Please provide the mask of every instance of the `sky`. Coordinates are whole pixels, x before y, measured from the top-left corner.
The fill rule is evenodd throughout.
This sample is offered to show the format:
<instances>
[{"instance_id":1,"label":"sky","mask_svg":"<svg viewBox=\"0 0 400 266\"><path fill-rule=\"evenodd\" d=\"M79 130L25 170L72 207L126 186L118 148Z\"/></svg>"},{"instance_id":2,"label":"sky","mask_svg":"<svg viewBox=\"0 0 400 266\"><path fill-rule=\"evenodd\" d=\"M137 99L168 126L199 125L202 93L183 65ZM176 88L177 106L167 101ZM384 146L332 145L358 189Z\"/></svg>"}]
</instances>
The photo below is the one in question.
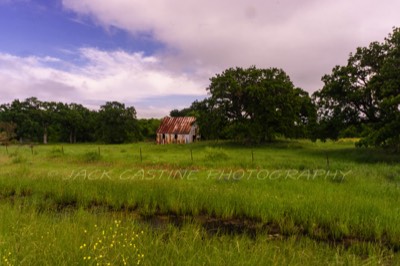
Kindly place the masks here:
<instances>
[{"instance_id":1,"label":"sky","mask_svg":"<svg viewBox=\"0 0 400 266\"><path fill-rule=\"evenodd\" d=\"M311 93L323 87L320 77L331 72L333 66L345 64L350 53L360 46L365 46L374 41L383 41L394 27L400 26L400 0L377 1L373 0L290 0L167 0L0 0L0 103L7 103L13 100L36 97L44 101L76 102L95 110L108 101L119 101L135 108L139 118L160 118L169 114L170 110L188 107L195 100L201 100L208 96L206 89L210 83L209 79L227 68L234 67L282 68L291 78L295 85Z\"/></svg>"}]
</instances>

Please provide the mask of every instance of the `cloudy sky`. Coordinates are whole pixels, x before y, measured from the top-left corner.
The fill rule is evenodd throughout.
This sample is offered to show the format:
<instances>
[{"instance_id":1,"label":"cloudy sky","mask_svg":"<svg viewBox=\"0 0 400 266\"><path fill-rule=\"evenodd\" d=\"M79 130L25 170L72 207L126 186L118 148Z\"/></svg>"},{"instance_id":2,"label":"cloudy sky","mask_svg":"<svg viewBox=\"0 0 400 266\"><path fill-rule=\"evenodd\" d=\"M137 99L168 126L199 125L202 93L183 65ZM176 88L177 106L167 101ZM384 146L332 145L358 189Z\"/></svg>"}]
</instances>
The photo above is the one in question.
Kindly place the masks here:
<instances>
[{"instance_id":1,"label":"cloudy sky","mask_svg":"<svg viewBox=\"0 0 400 266\"><path fill-rule=\"evenodd\" d=\"M345 63L348 56L358 46L365 46L374 41L382 41L395 26L400 26L400 0L377 1L373 0L246 0L111 0L0 0L0 104L33 96L46 100L81 103L91 108L96 108L108 101L116 100L135 107L139 117L161 117L167 115L171 109L187 107L193 100L206 98L206 88L209 84L209 78L229 67L247 67L254 65L261 68L276 67L283 68L290 76L295 85L312 92L322 87L321 76L330 72L335 65Z\"/></svg>"}]
</instances>

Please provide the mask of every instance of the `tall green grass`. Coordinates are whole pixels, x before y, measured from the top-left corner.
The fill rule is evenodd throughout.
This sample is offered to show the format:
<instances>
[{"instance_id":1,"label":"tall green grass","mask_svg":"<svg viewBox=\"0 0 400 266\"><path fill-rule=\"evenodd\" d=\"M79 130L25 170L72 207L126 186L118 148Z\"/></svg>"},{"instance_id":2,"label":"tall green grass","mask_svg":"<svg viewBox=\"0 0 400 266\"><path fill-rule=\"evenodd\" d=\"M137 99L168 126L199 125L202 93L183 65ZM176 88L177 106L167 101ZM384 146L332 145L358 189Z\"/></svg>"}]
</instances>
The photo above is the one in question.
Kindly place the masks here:
<instances>
[{"instance_id":1,"label":"tall green grass","mask_svg":"<svg viewBox=\"0 0 400 266\"><path fill-rule=\"evenodd\" d=\"M122 221L124 230L138 235L131 243L136 247L124 255L134 255L136 265L140 254L140 265L169 265L174 264L205 265L326 265L395 264L399 262L399 255L388 249L377 244L357 244L347 248L343 246L334 247L326 243L313 241L306 237L271 238L267 236L258 236L254 239L244 235L210 235L203 229L195 224L186 224L180 228L169 224L155 226L139 222L127 214L94 213L81 210L70 213L38 213L30 208L17 209L8 205L0 204L0 213L3 218L0 226L1 242L0 247L1 265L6 265L4 257L12 265L96 265L93 258L109 254L93 249L99 238L108 243L112 235L110 228L115 229L115 221ZM118 262L116 258L125 254L122 248L112 258L108 257L102 262L109 262L113 265L124 265ZM106 238L102 238L104 230ZM126 265L135 265L130 263Z\"/></svg>"},{"instance_id":2,"label":"tall green grass","mask_svg":"<svg viewBox=\"0 0 400 266\"><path fill-rule=\"evenodd\" d=\"M199 143L191 145L171 145L159 146L147 143L124 145L62 145L36 146L33 156L29 147L9 147L9 154L0 149L0 211L5 219L0 220L0 252L4 258L16 265L59 265L84 264L79 248L86 237L80 233L96 224L105 228L117 219L145 233L140 238L140 248L146 257L141 261L150 265L183 263L200 264L240 264L257 265L264 261L268 264L326 264L393 263L398 260L400 245L400 176L399 155L389 154L382 150L354 149L352 142L326 143L312 143L305 141L283 141L255 147L244 147L229 143ZM23 248L22 243L34 242L36 248ZM55 245L47 248L42 247L50 243ZM45 251L36 259L41 248ZM69 240L72 246L66 246Z\"/></svg>"}]
</instances>

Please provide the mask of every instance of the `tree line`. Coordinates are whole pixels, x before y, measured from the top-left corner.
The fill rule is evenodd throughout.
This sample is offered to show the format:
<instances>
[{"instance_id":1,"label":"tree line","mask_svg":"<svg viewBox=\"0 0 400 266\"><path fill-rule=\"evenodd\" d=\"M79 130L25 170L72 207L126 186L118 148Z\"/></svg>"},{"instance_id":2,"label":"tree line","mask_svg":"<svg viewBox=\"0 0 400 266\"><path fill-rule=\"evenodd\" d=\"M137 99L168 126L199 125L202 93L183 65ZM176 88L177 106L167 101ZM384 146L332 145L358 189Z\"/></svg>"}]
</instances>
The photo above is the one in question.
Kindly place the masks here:
<instances>
[{"instance_id":1,"label":"tree line","mask_svg":"<svg viewBox=\"0 0 400 266\"><path fill-rule=\"evenodd\" d=\"M247 68L230 68L211 78L207 90L209 97L201 101L194 101L190 107L169 112L171 116L195 116L203 139L228 139L248 143L258 143L272 141L278 137L320 139L324 141L328 139L336 140L343 137L359 137L358 146L381 146L400 150L400 28L393 28L393 32L382 42L372 42L368 47L358 47L355 52L350 54L346 65L333 67L332 73L322 76L323 87L310 96L306 91L294 85L287 74L280 68L259 69L254 66ZM108 102L97 111L90 110L79 104L69 104L50 102L42 102L34 97L21 102L17 100L0 106L0 138L15 138L19 140L76 142L102 141L108 143L119 143L146 139L155 139L155 132L161 120L155 119L137 119L135 109L118 102Z\"/></svg>"},{"instance_id":2,"label":"tree line","mask_svg":"<svg viewBox=\"0 0 400 266\"><path fill-rule=\"evenodd\" d=\"M14 140L23 143L40 142L45 144L49 142L70 142L68 143L87 142L122 143L142 140L155 137L155 131L159 123L159 119L138 120L136 116L136 111L134 107L126 107L125 104L117 102L108 102L100 107L98 111L90 110L82 105L75 103L49 102L41 101L34 97L23 100L14 100L12 103L0 105L0 142L5 143Z\"/></svg>"}]
</instances>

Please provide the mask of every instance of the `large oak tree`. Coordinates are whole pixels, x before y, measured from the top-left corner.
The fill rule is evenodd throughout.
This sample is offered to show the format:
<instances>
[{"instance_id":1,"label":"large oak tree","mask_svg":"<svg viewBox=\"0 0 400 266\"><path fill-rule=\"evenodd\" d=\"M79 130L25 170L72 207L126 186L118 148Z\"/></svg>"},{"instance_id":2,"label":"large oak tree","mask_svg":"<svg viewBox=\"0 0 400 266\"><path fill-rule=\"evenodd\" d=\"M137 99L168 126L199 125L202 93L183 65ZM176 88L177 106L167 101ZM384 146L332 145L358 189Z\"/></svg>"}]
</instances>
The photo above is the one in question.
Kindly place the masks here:
<instances>
[{"instance_id":1,"label":"large oak tree","mask_svg":"<svg viewBox=\"0 0 400 266\"><path fill-rule=\"evenodd\" d=\"M364 137L359 145L371 145L392 147L398 150L400 143L400 28L394 28L392 33L382 42L373 42L367 47L359 47L354 54L350 54L347 65L334 67L331 74L323 76L324 87L312 96L318 106L320 130L319 137L323 139L328 138L336 139L344 129L353 126L363 129Z\"/></svg>"},{"instance_id":2,"label":"large oak tree","mask_svg":"<svg viewBox=\"0 0 400 266\"><path fill-rule=\"evenodd\" d=\"M211 96L207 101L208 107L214 109L209 114L219 117L212 119L220 122L219 130L225 132L227 137L240 141L251 142L261 142L273 140L276 136L295 137L304 130L314 117L314 109L307 92L295 87L289 77L283 70L275 68L265 69L259 69L254 66L246 69L240 68L230 68L210 79L211 83L207 89Z\"/></svg>"}]
</instances>

